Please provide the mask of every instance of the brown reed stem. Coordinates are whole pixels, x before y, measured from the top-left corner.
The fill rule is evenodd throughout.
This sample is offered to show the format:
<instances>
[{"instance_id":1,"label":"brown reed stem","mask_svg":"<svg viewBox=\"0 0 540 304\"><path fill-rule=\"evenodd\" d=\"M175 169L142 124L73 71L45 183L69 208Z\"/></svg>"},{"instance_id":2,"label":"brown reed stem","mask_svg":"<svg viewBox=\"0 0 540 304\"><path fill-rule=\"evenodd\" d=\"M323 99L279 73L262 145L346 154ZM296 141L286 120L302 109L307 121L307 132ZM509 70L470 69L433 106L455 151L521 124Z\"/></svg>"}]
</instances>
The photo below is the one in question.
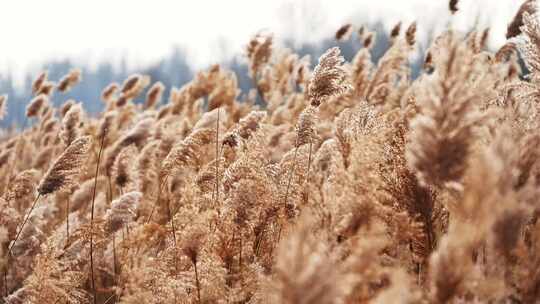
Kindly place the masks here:
<instances>
[{"instance_id":1,"label":"brown reed stem","mask_svg":"<svg viewBox=\"0 0 540 304\"><path fill-rule=\"evenodd\" d=\"M15 245L15 244L17 241L31 215L31 214L35 207L41 195L42 194L38 194L34 201L21 226L14 240L11 244L8 251L8 255L11 255L12 250Z\"/></svg>"},{"instance_id":2,"label":"brown reed stem","mask_svg":"<svg viewBox=\"0 0 540 304\"><path fill-rule=\"evenodd\" d=\"M100 148L97 161L95 174L93 194L91 208L90 242L90 263L91 279L93 295L93 300L94 304L97 304L97 298L95 286L95 282L93 262L93 229L94 215L95 201L97 186L97 177L98 179L100 161L103 149L104 142L105 136L102 136L100 142Z\"/></svg>"},{"instance_id":3,"label":"brown reed stem","mask_svg":"<svg viewBox=\"0 0 540 304\"><path fill-rule=\"evenodd\" d=\"M175 269L176 273L178 272L178 268L176 251L177 247L176 232L176 230L174 222L174 218L171 212L170 205L170 201L171 200L167 199L167 209L169 221L171 222L172 233L174 244L175 251L174 258Z\"/></svg>"},{"instance_id":4,"label":"brown reed stem","mask_svg":"<svg viewBox=\"0 0 540 304\"><path fill-rule=\"evenodd\" d=\"M7 266L4 271L3 280L4 278L4 285L5 293L5 297L8 297L9 292L8 288L7 273Z\"/></svg>"},{"instance_id":5,"label":"brown reed stem","mask_svg":"<svg viewBox=\"0 0 540 304\"><path fill-rule=\"evenodd\" d=\"M219 151L219 132L220 112L220 108L218 108L217 118L216 127L216 172L215 193L215 204L216 206L219 200L219 160L220 156Z\"/></svg>"},{"instance_id":6,"label":"brown reed stem","mask_svg":"<svg viewBox=\"0 0 540 304\"><path fill-rule=\"evenodd\" d=\"M242 235L242 230L240 229L239 237L240 237L239 244L240 242L239 259L239 271L241 274L242 270L242 254L243 244L242 239L243 233Z\"/></svg>"},{"instance_id":7,"label":"brown reed stem","mask_svg":"<svg viewBox=\"0 0 540 304\"><path fill-rule=\"evenodd\" d=\"M164 185L165 186L169 175L167 174L164 179L160 184L158 190L156 202L152 207L151 211L147 219L146 218L145 224L150 222L152 218L154 212L157 205L158 204L161 197L161 193L163 189Z\"/></svg>"},{"instance_id":8,"label":"brown reed stem","mask_svg":"<svg viewBox=\"0 0 540 304\"><path fill-rule=\"evenodd\" d=\"M289 191L291 184L292 180L292 176L295 170L296 166L296 162L298 150L299 145L296 145L293 158L293 163L292 168L289 174L286 190L283 203L283 206L286 210ZM282 228L282 224L281 223L278 232L278 243L281 237ZM297 138L297 143L298 141L298 136Z\"/></svg>"},{"instance_id":9,"label":"brown reed stem","mask_svg":"<svg viewBox=\"0 0 540 304\"><path fill-rule=\"evenodd\" d=\"M290 169L287 185L285 195L284 197L283 206L285 206L287 202L288 198L288 196L292 180L292 176L295 170L296 164L297 155L298 149L298 145L295 149L295 150L293 158L293 163L291 171Z\"/></svg>"},{"instance_id":10,"label":"brown reed stem","mask_svg":"<svg viewBox=\"0 0 540 304\"><path fill-rule=\"evenodd\" d=\"M70 206L70 202L69 197L66 201L66 247L69 246L70 242L69 225L69 220Z\"/></svg>"},{"instance_id":11,"label":"brown reed stem","mask_svg":"<svg viewBox=\"0 0 540 304\"><path fill-rule=\"evenodd\" d=\"M110 175L107 174L109 190L110 195L109 198L109 205L111 204L113 199L113 195L112 184Z\"/></svg>"},{"instance_id":12,"label":"brown reed stem","mask_svg":"<svg viewBox=\"0 0 540 304\"><path fill-rule=\"evenodd\" d=\"M197 261L193 261L194 267L195 277L196 281L197 295L198 299L198 303L201 303L200 287L200 283L198 275L197 265Z\"/></svg>"},{"instance_id":13,"label":"brown reed stem","mask_svg":"<svg viewBox=\"0 0 540 304\"><path fill-rule=\"evenodd\" d=\"M116 233L113 233L113 240L112 238L113 244L113 264L114 282L115 286L114 296L116 295L116 287L118 287L118 282L116 260L117 260L116 256L116 247L115 243ZM115 300L118 301L118 299Z\"/></svg>"}]
</instances>

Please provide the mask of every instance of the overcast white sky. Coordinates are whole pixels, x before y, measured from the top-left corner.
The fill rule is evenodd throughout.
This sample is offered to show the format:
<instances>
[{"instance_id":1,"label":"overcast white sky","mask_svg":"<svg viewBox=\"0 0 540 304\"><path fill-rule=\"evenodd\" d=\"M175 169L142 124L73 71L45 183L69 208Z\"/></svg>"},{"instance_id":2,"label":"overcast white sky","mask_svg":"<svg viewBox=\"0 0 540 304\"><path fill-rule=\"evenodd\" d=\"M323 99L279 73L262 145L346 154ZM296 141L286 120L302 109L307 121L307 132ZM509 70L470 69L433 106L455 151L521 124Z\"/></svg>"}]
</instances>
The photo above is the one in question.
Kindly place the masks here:
<instances>
[{"instance_id":1,"label":"overcast white sky","mask_svg":"<svg viewBox=\"0 0 540 304\"><path fill-rule=\"evenodd\" d=\"M292 38L299 42L314 41L331 36L338 27L346 22L358 25L366 21L387 20L389 27L400 19L406 22L417 20L421 37L426 30L433 28L441 29L449 24L456 29L465 29L476 23L481 27L492 26L491 44L496 45L503 43L506 26L522 2L515 0L460 0L461 11L451 19L448 10L448 0L258 0L83 0L3 0L0 5L0 26L2 34L2 43L0 49L0 74L10 70L16 75L35 70L45 60L70 58L77 63L95 63L102 60L111 60L116 63L125 56L129 65L134 68L152 63L167 55L174 45L186 47L191 64L199 66L218 61L232 54L239 54L251 35L262 29L274 32L277 39Z\"/></svg>"}]
</instances>

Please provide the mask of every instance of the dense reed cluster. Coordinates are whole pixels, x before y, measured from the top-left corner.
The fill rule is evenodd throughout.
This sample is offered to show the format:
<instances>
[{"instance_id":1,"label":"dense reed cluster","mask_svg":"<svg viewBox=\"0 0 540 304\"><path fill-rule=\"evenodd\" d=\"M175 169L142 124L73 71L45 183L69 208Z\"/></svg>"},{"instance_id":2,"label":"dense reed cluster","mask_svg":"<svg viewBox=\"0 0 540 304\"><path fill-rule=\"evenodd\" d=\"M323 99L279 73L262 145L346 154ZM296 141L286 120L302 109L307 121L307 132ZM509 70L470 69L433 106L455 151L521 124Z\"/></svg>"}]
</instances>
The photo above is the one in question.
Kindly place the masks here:
<instances>
[{"instance_id":1,"label":"dense reed cluster","mask_svg":"<svg viewBox=\"0 0 540 304\"><path fill-rule=\"evenodd\" d=\"M254 89L241 95L235 75L217 64L199 74L182 88L171 88L168 102L161 101L166 87L144 75L132 75L121 85L113 83L102 91L104 111L96 115L87 114L79 103L70 99L57 109L51 101L84 79L79 70L73 70L56 84L42 72L32 84L34 96L26 111L27 121L21 131L5 131L0 146L0 293L4 303L322 303L538 303L540 299L540 120L540 25L532 1L527 1L508 29L510 40L493 54L485 47L489 32L485 29L464 34L448 30L435 39L425 54L424 70L413 81L408 61L416 47L416 24L397 24L392 30L390 47L376 64L370 57L375 33L348 23L337 31L336 40L360 39L363 46L350 63L344 60L338 47L327 50L312 69L308 59L276 46L271 35L260 33L246 47ZM448 2L453 14L460 14L458 0ZM0 96L0 118L4 113L7 96ZM525 61L527 73L521 72L519 57Z\"/></svg>"}]
</instances>

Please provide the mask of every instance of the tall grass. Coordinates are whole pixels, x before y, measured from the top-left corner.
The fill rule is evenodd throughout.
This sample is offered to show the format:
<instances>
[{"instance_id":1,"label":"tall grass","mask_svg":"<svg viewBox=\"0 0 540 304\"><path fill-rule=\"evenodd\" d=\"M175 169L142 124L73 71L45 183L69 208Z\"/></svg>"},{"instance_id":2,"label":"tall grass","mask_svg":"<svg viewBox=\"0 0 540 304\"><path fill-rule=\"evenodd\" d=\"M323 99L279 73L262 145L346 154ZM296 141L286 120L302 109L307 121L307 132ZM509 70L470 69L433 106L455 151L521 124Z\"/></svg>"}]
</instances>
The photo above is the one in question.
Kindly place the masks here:
<instances>
[{"instance_id":1,"label":"tall grass","mask_svg":"<svg viewBox=\"0 0 540 304\"><path fill-rule=\"evenodd\" d=\"M85 115L81 106L70 99L58 110L49 101L76 85L85 85L79 70L73 70L55 84L43 71L31 86L35 96L26 111L31 125L19 132L6 132L0 143L0 291L4 303L479 303L536 303L540 298L540 191L540 106L540 24L531 0L526 2L509 28L509 42L492 54L485 46L489 32L483 28L465 35L449 30L441 34L426 51L424 70L417 79L410 78L409 56L416 50L416 23L393 26L389 49L377 64L370 59L374 33L349 23L337 30L336 40L360 39L363 45L351 62L344 61L338 47L329 49L311 70L306 59L274 45L272 36L260 32L249 42L246 50L254 90L242 97L235 74L217 65L198 73L192 81L180 88L171 88L170 99L162 103L163 85L137 73L120 85L112 84L103 90L104 111L96 116ZM462 10L458 1L449 1L449 9L456 15ZM518 59L523 58L531 74L522 75ZM1 109L8 97L0 97Z\"/></svg>"}]
</instances>

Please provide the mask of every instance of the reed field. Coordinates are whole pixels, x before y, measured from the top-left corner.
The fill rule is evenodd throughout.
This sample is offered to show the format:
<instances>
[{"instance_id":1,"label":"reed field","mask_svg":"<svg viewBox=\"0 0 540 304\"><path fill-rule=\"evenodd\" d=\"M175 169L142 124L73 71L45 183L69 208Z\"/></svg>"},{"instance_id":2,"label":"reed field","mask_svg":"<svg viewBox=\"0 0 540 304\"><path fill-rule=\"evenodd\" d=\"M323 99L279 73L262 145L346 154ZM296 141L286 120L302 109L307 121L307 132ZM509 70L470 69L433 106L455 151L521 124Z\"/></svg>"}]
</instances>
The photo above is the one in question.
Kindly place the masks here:
<instances>
[{"instance_id":1,"label":"reed field","mask_svg":"<svg viewBox=\"0 0 540 304\"><path fill-rule=\"evenodd\" d=\"M26 121L17 128L6 129L0 137L0 290L3 303L168 303L285 303L289 304L366 303L540 303L540 23L535 1L528 0L509 23L506 44L493 51L486 46L490 30L481 28L465 33L448 30L439 35L421 55L425 60L419 77L412 77L410 59L418 49L416 23L399 23L390 31L390 47L376 64L370 57L376 34L360 24L347 24L336 31L336 40L360 39L362 46L350 62L344 60L338 47L329 48L312 67L309 59L277 45L270 34L260 33L245 44L253 90L240 92L236 75L218 64L199 72L187 85L169 88L145 75L133 74L121 84L113 83L102 90L103 112L88 114L79 102L61 97L75 85L84 86L84 75L76 68L60 79L49 79L46 70L36 76L32 86L33 99L26 108ZM3 118L9 95L0 97ZM455 13L459 8L458 1L451 0L448 8ZM56 108L52 99L64 102Z\"/></svg>"}]
</instances>

